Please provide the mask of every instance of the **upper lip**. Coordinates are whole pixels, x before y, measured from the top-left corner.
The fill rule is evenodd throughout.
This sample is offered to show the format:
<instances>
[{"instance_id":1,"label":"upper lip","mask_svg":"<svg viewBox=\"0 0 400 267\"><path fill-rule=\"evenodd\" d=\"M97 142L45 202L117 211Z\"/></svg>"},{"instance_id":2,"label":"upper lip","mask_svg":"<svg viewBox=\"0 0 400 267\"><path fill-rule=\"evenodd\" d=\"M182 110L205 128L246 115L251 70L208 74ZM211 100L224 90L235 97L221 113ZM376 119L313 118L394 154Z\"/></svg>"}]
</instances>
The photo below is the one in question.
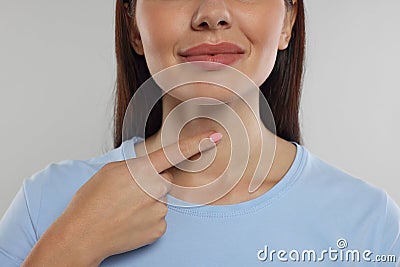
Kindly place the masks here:
<instances>
[{"instance_id":1,"label":"upper lip","mask_svg":"<svg viewBox=\"0 0 400 267\"><path fill-rule=\"evenodd\" d=\"M244 53L244 49L238 45L233 43L227 42L220 42L222 43L215 44L203 43L187 49L180 53L180 55L185 57L190 56L206 55L223 54L242 54Z\"/></svg>"}]
</instances>

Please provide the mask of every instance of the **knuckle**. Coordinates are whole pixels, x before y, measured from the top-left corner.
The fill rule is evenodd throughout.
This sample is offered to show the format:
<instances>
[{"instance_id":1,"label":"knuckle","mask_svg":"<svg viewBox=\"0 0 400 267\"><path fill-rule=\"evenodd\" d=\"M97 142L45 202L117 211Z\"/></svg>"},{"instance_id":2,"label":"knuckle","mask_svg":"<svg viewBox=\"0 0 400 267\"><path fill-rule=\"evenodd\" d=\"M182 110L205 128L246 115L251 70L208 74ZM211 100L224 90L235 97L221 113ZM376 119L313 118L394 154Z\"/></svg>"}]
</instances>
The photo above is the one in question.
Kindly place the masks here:
<instances>
[{"instance_id":1,"label":"knuckle","mask_svg":"<svg viewBox=\"0 0 400 267\"><path fill-rule=\"evenodd\" d=\"M143 185L147 192L153 199L158 200L160 199L167 194L168 190L168 187L166 183L162 181L159 181L159 179L163 179L162 178L150 176L145 177L147 178L142 185Z\"/></svg>"},{"instance_id":2,"label":"knuckle","mask_svg":"<svg viewBox=\"0 0 400 267\"><path fill-rule=\"evenodd\" d=\"M165 234L167 228L167 224L165 220L160 220L159 222L152 227L149 235L148 235L150 242L151 243L155 242L158 239Z\"/></svg>"},{"instance_id":3,"label":"knuckle","mask_svg":"<svg viewBox=\"0 0 400 267\"><path fill-rule=\"evenodd\" d=\"M167 205L163 203L160 203L159 213L162 218L165 218L166 214L167 216L168 209Z\"/></svg>"},{"instance_id":4,"label":"knuckle","mask_svg":"<svg viewBox=\"0 0 400 267\"><path fill-rule=\"evenodd\" d=\"M159 218L164 218L166 215L168 211L168 209L167 205L161 202L157 201L154 205L155 205L154 209L156 214Z\"/></svg>"},{"instance_id":5,"label":"knuckle","mask_svg":"<svg viewBox=\"0 0 400 267\"><path fill-rule=\"evenodd\" d=\"M167 228L167 224L165 220L161 220L159 224L157 226L155 230L155 234L157 238L158 238L165 234Z\"/></svg>"},{"instance_id":6,"label":"knuckle","mask_svg":"<svg viewBox=\"0 0 400 267\"><path fill-rule=\"evenodd\" d=\"M155 194L157 198L158 199L163 196L167 193L167 186L163 183L158 183L155 187Z\"/></svg>"}]
</instances>

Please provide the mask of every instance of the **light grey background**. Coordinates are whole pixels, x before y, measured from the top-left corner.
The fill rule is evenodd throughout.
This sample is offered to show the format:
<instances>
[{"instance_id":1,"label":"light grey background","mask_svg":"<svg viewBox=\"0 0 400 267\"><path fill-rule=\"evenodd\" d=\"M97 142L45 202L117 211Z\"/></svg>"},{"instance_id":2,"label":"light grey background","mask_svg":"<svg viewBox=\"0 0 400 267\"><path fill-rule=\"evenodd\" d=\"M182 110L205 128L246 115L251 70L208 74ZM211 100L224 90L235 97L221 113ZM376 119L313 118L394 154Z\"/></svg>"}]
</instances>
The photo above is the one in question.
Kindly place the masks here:
<instances>
[{"instance_id":1,"label":"light grey background","mask_svg":"<svg viewBox=\"0 0 400 267\"><path fill-rule=\"evenodd\" d=\"M0 119L2 124L0 134L1 153L0 158L0 216L5 212L24 179L41 170L50 163L66 159L85 159L103 154L112 148L112 115L115 74L114 43L114 17L115 1L51 1L47 0L27 1L2 1L0 3ZM306 71L301 112L305 145L310 151L332 164L350 173L384 189L400 204L398 165L400 145L396 140L400 133L398 118L400 114L398 75L400 58L399 45L400 39L396 14L400 7L400 2L393 0L382 1L308 0L306 4L308 41Z\"/></svg>"}]
</instances>

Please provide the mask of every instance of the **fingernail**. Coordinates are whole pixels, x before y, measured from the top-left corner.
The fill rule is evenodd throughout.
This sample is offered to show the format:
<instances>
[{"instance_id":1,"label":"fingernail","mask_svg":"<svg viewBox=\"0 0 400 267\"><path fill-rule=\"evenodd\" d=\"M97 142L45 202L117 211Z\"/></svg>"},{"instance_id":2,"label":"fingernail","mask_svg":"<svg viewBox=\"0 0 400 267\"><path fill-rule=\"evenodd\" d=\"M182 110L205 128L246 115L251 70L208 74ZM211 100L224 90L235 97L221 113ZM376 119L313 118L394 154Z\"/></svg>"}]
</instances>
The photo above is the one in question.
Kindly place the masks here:
<instances>
[{"instance_id":1,"label":"fingernail","mask_svg":"<svg viewBox=\"0 0 400 267\"><path fill-rule=\"evenodd\" d=\"M209 136L209 138L212 142L216 143L220 140L222 139L222 134L217 132L218 133L215 133Z\"/></svg>"}]
</instances>

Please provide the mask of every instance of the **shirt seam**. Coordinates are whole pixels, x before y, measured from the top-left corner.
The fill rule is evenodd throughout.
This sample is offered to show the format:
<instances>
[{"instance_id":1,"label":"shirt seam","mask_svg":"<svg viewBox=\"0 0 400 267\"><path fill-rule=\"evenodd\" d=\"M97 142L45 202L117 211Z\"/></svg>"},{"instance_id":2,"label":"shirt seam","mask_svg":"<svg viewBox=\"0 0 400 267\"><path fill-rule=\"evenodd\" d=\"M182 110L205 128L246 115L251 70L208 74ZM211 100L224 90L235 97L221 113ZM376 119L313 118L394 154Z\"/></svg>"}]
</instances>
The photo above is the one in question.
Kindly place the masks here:
<instances>
[{"instance_id":1,"label":"shirt seam","mask_svg":"<svg viewBox=\"0 0 400 267\"><path fill-rule=\"evenodd\" d=\"M34 233L35 233L36 241L38 240L38 235L36 226L34 222L33 221L31 213L27 199L26 181L24 181L23 191L24 193L24 199L28 214L29 219L31 223ZM40 195L40 199L38 211L40 210L42 195L42 191L41 189ZM36 223L37 225L37 222Z\"/></svg>"}]
</instances>

